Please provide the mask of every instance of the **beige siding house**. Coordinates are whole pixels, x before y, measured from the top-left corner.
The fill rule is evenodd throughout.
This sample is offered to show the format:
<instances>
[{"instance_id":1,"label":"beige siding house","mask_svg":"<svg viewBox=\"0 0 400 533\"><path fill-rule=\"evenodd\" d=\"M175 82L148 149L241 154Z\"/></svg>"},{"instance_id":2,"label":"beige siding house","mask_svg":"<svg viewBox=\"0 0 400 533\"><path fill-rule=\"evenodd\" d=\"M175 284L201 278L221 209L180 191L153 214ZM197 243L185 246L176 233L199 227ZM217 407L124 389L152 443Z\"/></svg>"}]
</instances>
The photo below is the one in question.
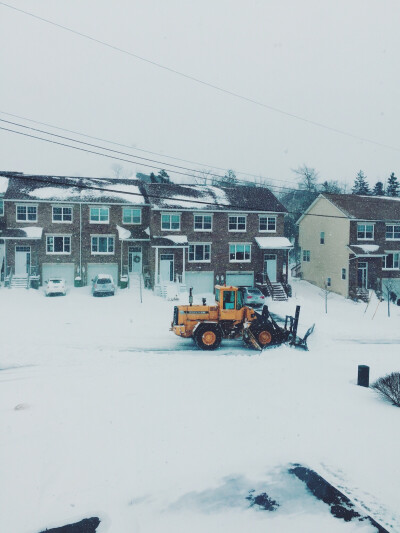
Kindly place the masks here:
<instances>
[{"instance_id":1,"label":"beige siding house","mask_svg":"<svg viewBox=\"0 0 400 533\"><path fill-rule=\"evenodd\" d=\"M299 242L301 249L301 274L302 278L322 288L327 287L332 291L349 298L367 298L371 289L400 304L400 198L368 196L329 194L325 193L319 195L298 221L299 229Z\"/></svg>"}]
</instances>

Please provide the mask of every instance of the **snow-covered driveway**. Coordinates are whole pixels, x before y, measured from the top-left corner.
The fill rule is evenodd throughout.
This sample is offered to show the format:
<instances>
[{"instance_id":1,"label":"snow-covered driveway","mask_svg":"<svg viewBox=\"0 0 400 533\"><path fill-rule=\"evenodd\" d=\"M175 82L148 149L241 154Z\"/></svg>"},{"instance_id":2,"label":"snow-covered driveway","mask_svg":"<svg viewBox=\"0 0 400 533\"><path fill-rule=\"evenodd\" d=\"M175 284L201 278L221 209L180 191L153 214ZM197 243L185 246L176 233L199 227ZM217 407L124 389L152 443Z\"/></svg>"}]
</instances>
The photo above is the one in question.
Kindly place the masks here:
<instances>
[{"instance_id":1,"label":"snow-covered driveway","mask_svg":"<svg viewBox=\"0 0 400 533\"><path fill-rule=\"evenodd\" d=\"M296 303L302 303L300 334L316 321L309 352L282 347L264 351L261 355L236 342L225 341L220 350L208 354L194 349L192 341L179 339L169 332L174 303L162 300L145 291L143 304L131 291L119 291L116 297L92 298L87 288L72 289L66 297L45 298L41 291L0 290L1 369L0 374L1 437L0 444L0 531L7 533L33 533L96 515L102 520L97 533L242 532L371 532L376 530L366 523L346 523L333 517L326 505L313 498L297 480L286 473L292 462L309 465L361 504L390 531L400 531L400 438L399 409L384 403L370 390L356 386L357 364L371 365L371 380L399 368L400 308L392 307L392 317L387 319L385 305L372 302L368 308L331 295L326 316L323 299L316 288L302 282L294 284L294 299L271 306L277 314L293 313ZM245 500L252 490L266 492L281 504L275 512L257 510Z\"/></svg>"}]
</instances>

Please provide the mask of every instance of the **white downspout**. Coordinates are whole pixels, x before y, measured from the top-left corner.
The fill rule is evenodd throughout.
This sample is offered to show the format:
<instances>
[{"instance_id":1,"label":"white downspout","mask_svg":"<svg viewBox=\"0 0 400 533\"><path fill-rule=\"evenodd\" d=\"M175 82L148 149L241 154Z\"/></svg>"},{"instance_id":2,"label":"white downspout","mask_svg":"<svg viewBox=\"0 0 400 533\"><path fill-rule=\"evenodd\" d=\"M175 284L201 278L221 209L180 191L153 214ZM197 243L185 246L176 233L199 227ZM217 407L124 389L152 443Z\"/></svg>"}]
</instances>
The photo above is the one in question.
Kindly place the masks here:
<instances>
[{"instance_id":1,"label":"white downspout","mask_svg":"<svg viewBox=\"0 0 400 533\"><path fill-rule=\"evenodd\" d=\"M155 250L155 276L154 285L157 285L158 283L158 247L156 247Z\"/></svg>"},{"instance_id":2,"label":"white downspout","mask_svg":"<svg viewBox=\"0 0 400 533\"><path fill-rule=\"evenodd\" d=\"M79 206L80 210L80 224L79 243L79 275L81 279L81 285L83 285L83 281L82 262L82 205L80 202Z\"/></svg>"},{"instance_id":3,"label":"white downspout","mask_svg":"<svg viewBox=\"0 0 400 533\"><path fill-rule=\"evenodd\" d=\"M183 265L182 280L182 284L185 284L185 256L186 248L183 248Z\"/></svg>"}]
</instances>

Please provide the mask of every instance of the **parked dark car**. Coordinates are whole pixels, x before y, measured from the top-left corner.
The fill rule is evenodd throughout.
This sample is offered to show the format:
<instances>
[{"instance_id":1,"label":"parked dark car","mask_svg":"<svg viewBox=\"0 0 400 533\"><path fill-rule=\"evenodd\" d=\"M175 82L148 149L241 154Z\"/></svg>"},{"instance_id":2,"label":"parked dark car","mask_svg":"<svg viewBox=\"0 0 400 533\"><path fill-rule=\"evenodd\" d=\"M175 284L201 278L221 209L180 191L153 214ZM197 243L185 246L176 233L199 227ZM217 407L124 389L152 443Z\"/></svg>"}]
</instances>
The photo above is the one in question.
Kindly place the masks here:
<instances>
[{"instance_id":1,"label":"parked dark car","mask_svg":"<svg viewBox=\"0 0 400 533\"><path fill-rule=\"evenodd\" d=\"M98 274L92 281L92 296L103 295L115 295L115 287L113 279L111 275L105 274Z\"/></svg>"}]
</instances>

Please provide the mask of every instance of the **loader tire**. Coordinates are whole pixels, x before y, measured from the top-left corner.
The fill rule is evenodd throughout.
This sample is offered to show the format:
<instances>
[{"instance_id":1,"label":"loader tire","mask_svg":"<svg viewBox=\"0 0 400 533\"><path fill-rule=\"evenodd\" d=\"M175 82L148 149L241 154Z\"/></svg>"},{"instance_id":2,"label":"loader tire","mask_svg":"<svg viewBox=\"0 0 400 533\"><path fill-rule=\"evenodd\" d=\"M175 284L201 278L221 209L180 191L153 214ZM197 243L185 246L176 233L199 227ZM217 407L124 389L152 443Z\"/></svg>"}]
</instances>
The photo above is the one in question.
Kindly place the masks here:
<instances>
[{"instance_id":1,"label":"loader tire","mask_svg":"<svg viewBox=\"0 0 400 533\"><path fill-rule=\"evenodd\" d=\"M220 331L218 327L212 324L204 324L199 326L196 330L194 334L194 339L196 344L200 349L205 350L213 350L217 349L220 345L222 340L222 336Z\"/></svg>"},{"instance_id":2,"label":"loader tire","mask_svg":"<svg viewBox=\"0 0 400 533\"><path fill-rule=\"evenodd\" d=\"M251 329L251 333L252 332L257 342L260 346L262 348L276 344L277 340L273 331L269 325L259 325Z\"/></svg>"}]
</instances>

